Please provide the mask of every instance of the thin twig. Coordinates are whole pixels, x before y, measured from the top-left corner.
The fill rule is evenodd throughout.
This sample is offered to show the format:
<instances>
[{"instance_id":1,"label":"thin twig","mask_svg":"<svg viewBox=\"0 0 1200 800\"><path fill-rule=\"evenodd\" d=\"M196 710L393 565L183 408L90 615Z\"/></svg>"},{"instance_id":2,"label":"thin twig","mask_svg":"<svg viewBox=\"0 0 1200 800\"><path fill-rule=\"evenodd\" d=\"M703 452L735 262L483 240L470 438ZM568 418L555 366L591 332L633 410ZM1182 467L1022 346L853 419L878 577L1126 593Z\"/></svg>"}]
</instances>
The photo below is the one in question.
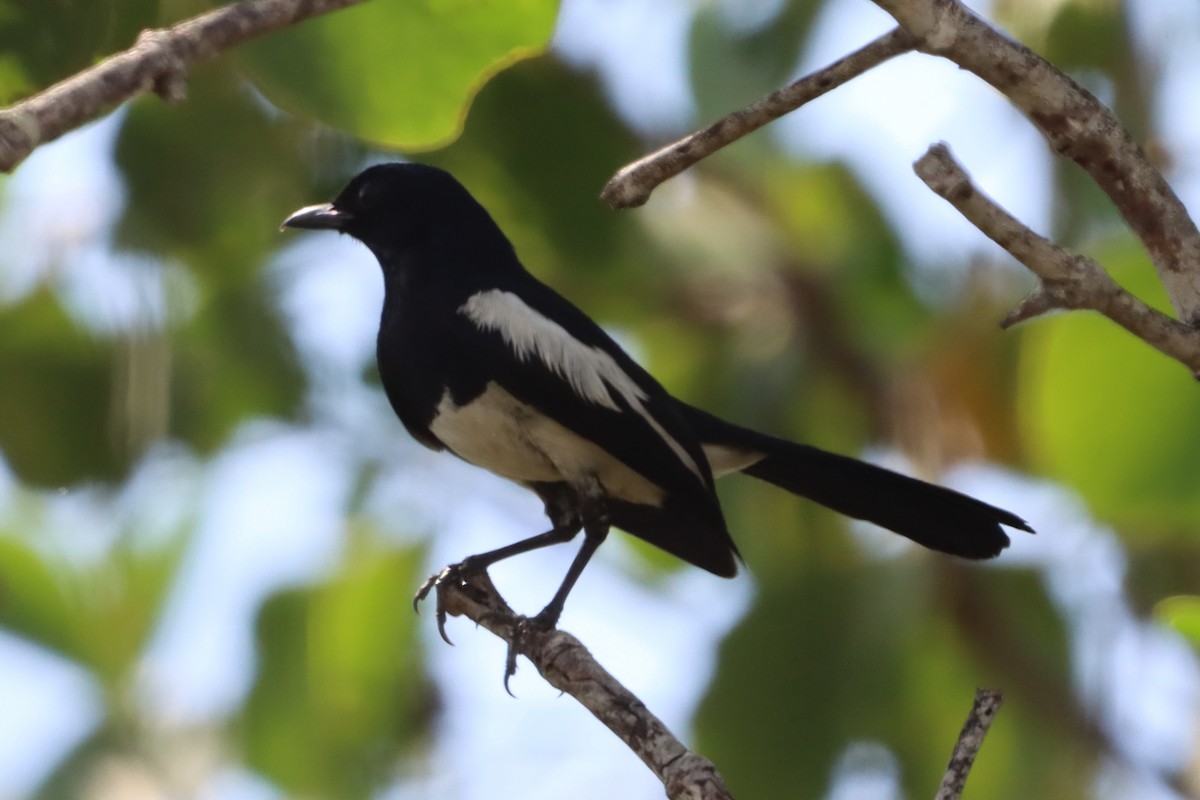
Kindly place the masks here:
<instances>
[{"instance_id":1,"label":"thin twig","mask_svg":"<svg viewBox=\"0 0 1200 800\"><path fill-rule=\"evenodd\" d=\"M513 612L485 574L472 575L467 584L448 581L438 585L439 607L450 615L467 617L504 640L532 662L546 681L559 690L573 697L619 737L659 777L670 800L733 800L711 761L687 749L641 701L598 664L585 647L573 636L560 630L543 631L522 625L523 618Z\"/></svg>"},{"instance_id":2,"label":"thin twig","mask_svg":"<svg viewBox=\"0 0 1200 800\"><path fill-rule=\"evenodd\" d=\"M359 3L364 0L244 0L189 19L165 30L143 31L133 47L108 59L0 112L0 171L10 172L36 148L94 119L119 104L147 92L156 92L169 102L179 102L186 96L186 69L240 43L318 15Z\"/></svg>"},{"instance_id":3,"label":"thin twig","mask_svg":"<svg viewBox=\"0 0 1200 800\"><path fill-rule=\"evenodd\" d=\"M964 217L1028 268L1041 280L1038 288L1010 313L1002 323L1006 327L1053 309L1088 309L1100 312L1165 354L1189 367L1200 378L1200 332L1147 305L1124 289L1094 260L1062 248L1031 230L975 187L967 173L944 144L933 145L913 166L916 173L934 192L954 206Z\"/></svg>"},{"instance_id":4,"label":"thin twig","mask_svg":"<svg viewBox=\"0 0 1200 800\"><path fill-rule=\"evenodd\" d=\"M895 56L913 50L913 39L901 29L895 29L825 68L802 78L721 119L716 122L622 168L604 187L600 195L611 207L618 209L643 205L657 186L725 146Z\"/></svg>"},{"instance_id":5,"label":"thin twig","mask_svg":"<svg viewBox=\"0 0 1200 800\"><path fill-rule=\"evenodd\" d=\"M1002 35L956 0L873 0L919 41L918 50L946 58L997 88L1039 128L1055 152L1078 163L1106 193L1149 254L1179 319L1189 325L1200 325L1200 232L1173 190L1124 129L1114 113L1089 92L1026 47Z\"/></svg>"},{"instance_id":6,"label":"thin twig","mask_svg":"<svg viewBox=\"0 0 1200 800\"><path fill-rule=\"evenodd\" d=\"M1003 700L1002 694L998 691L989 689L977 689L973 705L960 734L938 791L934 800L958 800L980 747Z\"/></svg>"}]
</instances>

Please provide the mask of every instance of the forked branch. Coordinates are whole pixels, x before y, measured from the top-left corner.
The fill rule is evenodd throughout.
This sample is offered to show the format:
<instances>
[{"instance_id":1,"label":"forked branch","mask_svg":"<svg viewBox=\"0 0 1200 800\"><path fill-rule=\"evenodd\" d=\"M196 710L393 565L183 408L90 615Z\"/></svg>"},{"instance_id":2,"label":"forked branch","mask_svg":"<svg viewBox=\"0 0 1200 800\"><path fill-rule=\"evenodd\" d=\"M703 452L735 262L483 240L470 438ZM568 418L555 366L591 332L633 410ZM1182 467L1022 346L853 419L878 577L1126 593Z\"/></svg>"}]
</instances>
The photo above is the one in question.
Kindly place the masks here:
<instances>
[{"instance_id":1,"label":"forked branch","mask_svg":"<svg viewBox=\"0 0 1200 800\"><path fill-rule=\"evenodd\" d=\"M913 165L917 175L937 194L951 204L969 221L1040 278L1039 287L1011 312L1002 323L1006 327L1054 309L1094 310L1100 312L1165 354L1184 364L1200 378L1200 332L1151 307L1124 289L1093 259L1064 249L1034 232L977 189L943 143L934 146Z\"/></svg>"},{"instance_id":2,"label":"forked branch","mask_svg":"<svg viewBox=\"0 0 1200 800\"><path fill-rule=\"evenodd\" d=\"M977 190L943 145L935 146L915 164L919 175L930 187L1038 276L1041 285L1004 320L1005 327L1053 309L1089 309L1099 311L1160 351L1184 364L1200 378L1200 232L1182 202L1109 108L1072 79L1023 45L1004 36L955 0L873 0L896 19L901 26L840 61L619 170L601 194L615 208L641 205L658 184L755 129L897 54L912 49L945 58L970 71L1000 91L1033 122L1055 152L1076 162L1104 190L1150 256L1178 319L1152 309L1119 286L1097 262L1062 249L1027 228Z\"/></svg>"},{"instance_id":3,"label":"forked branch","mask_svg":"<svg viewBox=\"0 0 1200 800\"><path fill-rule=\"evenodd\" d=\"M1146 249L1169 296L1178 318L1188 327L1200 326L1200 232L1173 190L1125 130L1114 113L1083 87L1020 43L1006 37L971 12L957 0L874 0L917 40L920 51L944 57L986 81L1002 93L1036 125L1056 154L1069 158L1085 170L1109 198Z\"/></svg>"}]
</instances>

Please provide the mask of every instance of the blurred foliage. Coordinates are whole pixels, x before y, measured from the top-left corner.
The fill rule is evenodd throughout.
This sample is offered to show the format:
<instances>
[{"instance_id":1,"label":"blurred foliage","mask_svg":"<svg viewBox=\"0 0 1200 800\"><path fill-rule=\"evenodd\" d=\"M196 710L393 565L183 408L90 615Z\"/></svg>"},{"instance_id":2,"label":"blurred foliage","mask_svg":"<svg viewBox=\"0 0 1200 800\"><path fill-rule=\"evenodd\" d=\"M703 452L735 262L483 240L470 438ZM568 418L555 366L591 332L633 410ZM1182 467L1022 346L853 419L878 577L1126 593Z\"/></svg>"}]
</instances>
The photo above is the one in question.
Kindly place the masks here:
<instances>
[{"instance_id":1,"label":"blurred foliage","mask_svg":"<svg viewBox=\"0 0 1200 800\"><path fill-rule=\"evenodd\" d=\"M924 477L961 462L988 461L1043 476L1074 492L1137 556L1128 581L1136 613L1200 642L1194 547L1200 504L1194 381L1179 367L1099 317L1072 313L999 335L994 324L1028 283L1018 269L977 263L958 288L931 304L890 220L850 165L797 160L764 130L661 188L646 209L614 215L596 197L611 172L650 148L608 102L600 78L545 50L558 8L555 2L375 1L266 38L194 71L185 104L143 98L116 115L111 165L123 188L100 232L73 218L47 242L21 239L21 250L44 251L36 279L0 287L0 452L12 478L0 473L0 628L83 671L98 690L101 717L35 793L44 798L131 796L130 774L174 797L197 791L171 778L180 751L213 771L242 768L288 797L375 797L421 762L436 727L440 702L418 635L433 623L412 615L408 598L425 566L423 548L395 543L428 525L402 502L379 511L400 434L366 362L331 368L299 346L324 327L289 302L296 235L279 236L277 224L293 208L329 197L368 160L413 154L455 172L494 214L531 269L611 327L674 393L746 424L847 453L893 447ZM758 591L751 609L726 638L693 728L739 797L824 797L848 747L873 742L894 755L906 796L931 795L976 685L1001 685L1009 698L967 788L970 797L1089 797L1102 766L1124 757L1106 736L1082 685L1073 619L1043 570L964 567L924 553L881 549L839 517L749 480L732 478L719 491ZM321 452L349 489L332 515L345 544L317 576L273 588L254 612L255 669L234 707L195 725L180 725L145 696L145 658L186 574L202 557L222 460L266 419L285 430L355 439ZM789 81L825 5L815 0L696 4L688 32L691 108L706 122ZM212 6L198 0L0 0L0 102L28 94L132 42L139 29ZM1153 138L1155 67L1133 49L1126 13L1109 0L998 0L994 13L1013 33L1113 102L1137 138ZM1166 307L1152 270L1102 194L1070 164L1053 168L1055 239L1087 251L1141 297ZM96 324L79 297L112 288L78 278L88 262L135 257L156 264L163 280L115 324ZM175 498L154 475L165 448L180 448L199 464L201 486L168 515L158 506ZM638 577L663 582L680 563L639 543ZM296 491L284 470L254 475L262 491ZM89 524L64 511L81 493L94 498ZM1068 532L1041 530L1037 553L1052 553ZM13 247L0 254L0 275L19 262ZM0 196L0 212L13 212L22 195ZM494 787L502 797L529 787Z\"/></svg>"},{"instance_id":2,"label":"blurred foliage","mask_svg":"<svg viewBox=\"0 0 1200 800\"><path fill-rule=\"evenodd\" d=\"M265 602L258 619L258 640L261 657L259 673L247 700L241 725L248 764L291 793L331 797L368 797L388 783L397 754L419 739L433 709L430 686L426 683L416 635L418 617L410 612L410 589L419 579L420 560L415 552L355 552L339 574L323 585L284 591Z\"/></svg>"},{"instance_id":3,"label":"blurred foliage","mask_svg":"<svg viewBox=\"0 0 1200 800\"><path fill-rule=\"evenodd\" d=\"M1200 648L1200 596L1190 595L1175 595L1164 599L1158 604L1155 610L1155 616L1166 624L1181 632L1195 648Z\"/></svg>"},{"instance_id":4,"label":"blurred foliage","mask_svg":"<svg viewBox=\"0 0 1200 800\"><path fill-rule=\"evenodd\" d=\"M622 259L621 246L631 227L630 221L611 213L598 201L597 189L611 172L611 165L637 156L637 142L609 107L592 76L575 73L553 59L523 60L488 82L476 98L463 135L448 147L421 159L456 173L476 176L471 189L494 215L528 261L538 263L548 281L589 281L582 289L597 288L614 279L613 270L638 268ZM557 98L555 104L544 103L545 96ZM580 141L590 141L587 148L578 147Z\"/></svg>"},{"instance_id":5,"label":"blurred foliage","mask_svg":"<svg viewBox=\"0 0 1200 800\"><path fill-rule=\"evenodd\" d=\"M548 42L557 11L556 0L516 0L504 3L473 0L422 0L418 2L367 3L301 24L247 46L238 55L265 94L284 108L316 119L379 146L427 149L450 141L460 130L472 96L489 77L518 59L538 53Z\"/></svg>"},{"instance_id":6,"label":"blurred foliage","mask_svg":"<svg viewBox=\"0 0 1200 800\"><path fill-rule=\"evenodd\" d=\"M81 330L51 293L42 289L18 305L0 310L0 368L5 376L4 391L0 393L0 439L8 465L27 483L44 486L63 486L90 479L117 479L129 465L130 457L109 435L113 400L113 348Z\"/></svg>"},{"instance_id":7,"label":"blurred foliage","mask_svg":"<svg viewBox=\"0 0 1200 800\"><path fill-rule=\"evenodd\" d=\"M4 576L4 603L0 610L0 625L90 670L106 691L118 696L126 688L124 684L142 651L174 576L183 553L182 538L173 538L150 550L134 546L126 539L116 545L103 563L78 565L67 554L40 554L32 544L9 538L0 540L0 575Z\"/></svg>"},{"instance_id":8,"label":"blurred foliage","mask_svg":"<svg viewBox=\"0 0 1200 800\"><path fill-rule=\"evenodd\" d=\"M689 51L694 95L700 119L713 119L728 113L776 89L791 78L809 27L821 4L812 0L783 0L774 13L763 15L760 11L769 4L706 4L701 6L692 25Z\"/></svg>"},{"instance_id":9,"label":"blurred foliage","mask_svg":"<svg viewBox=\"0 0 1200 800\"><path fill-rule=\"evenodd\" d=\"M131 46L139 30L155 24L159 0L52 0L48 2L33 0L0 0L0 102L5 104L73 74L114 51Z\"/></svg>"},{"instance_id":10,"label":"blurred foliage","mask_svg":"<svg viewBox=\"0 0 1200 800\"><path fill-rule=\"evenodd\" d=\"M1032 326L1025 334L1021 368L1020 415L1031 460L1039 471L1077 489L1095 512L1139 538L1186 535L1200 522L1200 472L1186 467L1200 447L1200 399L1195 395L1193 378L1172 361L1095 314L1069 314ZM1098 244L1091 253L1120 283L1147 302L1169 313L1169 303L1146 255L1132 239L1124 238ZM1113 425L1114 419L1130 423Z\"/></svg>"},{"instance_id":11,"label":"blurred foliage","mask_svg":"<svg viewBox=\"0 0 1200 800\"><path fill-rule=\"evenodd\" d=\"M939 782L946 765L946 750L937 743L954 741L976 686L1008 685L1011 705L1029 708L1067 687L1065 635L1036 578L1028 574L987 572L955 567L939 575L913 559L899 565L823 562L809 557L785 576L766 571L757 605L723 645L720 666L697 721L705 751L724 754L719 763L736 797L771 797L775 787L788 785L796 797L819 797L827 786L829 767L849 741L864 740L884 744L896 754L903 768L902 784L907 796L920 797ZM989 774L972 775L972 798L1042 796L1041 787L1069 779L1087 766L1048 746L1058 734L1071 733L1067 719L1050 720L1035 714L1006 719L1003 736L1025 747L1039 740L1047 749L1030 748L1023 770L1000 770L990 758L978 762ZM1037 650L1005 650L996 646L1010 632L1037 643ZM1038 629L1006 630L1008 616L1032 622ZM1024 669L1037 673L1037 683L1015 680Z\"/></svg>"}]
</instances>

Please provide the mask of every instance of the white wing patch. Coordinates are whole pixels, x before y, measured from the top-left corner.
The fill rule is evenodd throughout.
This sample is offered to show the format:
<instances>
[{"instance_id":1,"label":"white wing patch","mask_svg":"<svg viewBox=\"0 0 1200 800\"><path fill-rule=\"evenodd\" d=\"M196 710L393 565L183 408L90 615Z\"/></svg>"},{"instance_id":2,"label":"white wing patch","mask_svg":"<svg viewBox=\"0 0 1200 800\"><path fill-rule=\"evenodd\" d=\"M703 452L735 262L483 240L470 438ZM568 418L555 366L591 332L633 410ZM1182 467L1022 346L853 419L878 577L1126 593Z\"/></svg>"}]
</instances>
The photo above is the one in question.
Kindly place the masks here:
<instances>
[{"instance_id":1,"label":"white wing patch","mask_svg":"<svg viewBox=\"0 0 1200 800\"><path fill-rule=\"evenodd\" d=\"M459 310L481 329L498 331L520 361L524 362L536 357L552 372L567 381L574 393L583 400L616 411L621 409L610 394L609 386L616 390L629 407L639 414L666 443L685 466L703 481L703 474L694 460L645 408L643 402L648 396L607 352L580 342L559 325L528 306L513 293L494 289L473 294Z\"/></svg>"}]
</instances>

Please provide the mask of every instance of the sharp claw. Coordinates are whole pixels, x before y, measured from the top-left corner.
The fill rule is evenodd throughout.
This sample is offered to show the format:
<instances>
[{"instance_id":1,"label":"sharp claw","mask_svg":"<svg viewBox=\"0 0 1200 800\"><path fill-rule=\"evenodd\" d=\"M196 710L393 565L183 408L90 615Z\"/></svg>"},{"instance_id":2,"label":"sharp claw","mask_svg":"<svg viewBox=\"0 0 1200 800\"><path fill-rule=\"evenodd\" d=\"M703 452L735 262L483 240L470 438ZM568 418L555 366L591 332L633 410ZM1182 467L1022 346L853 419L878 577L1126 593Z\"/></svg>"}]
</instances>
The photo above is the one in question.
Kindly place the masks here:
<instances>
[{"instance_id":1,"label":"sharp claw","mask_svg":"<svg viewBox=\"0 0 1200 800\"><path fill-rule=\"evenodd\" d=\"M453 646L454 644L446 632L445 628L445 624L447 616L444 605L441 601L441 595L439 590L439 601L437 605L436 616L438 630L441 637L447 644Z\"/></svg>"},{"instance_id":2,"label":"sharp claw","mask_svg":"<svg viewBox=\"0 0 1200 800\"><path fill-rule=\"evenodd\" d=\"M415 613L420 614L420 604L424 601L432 589L437 586L442 573L438 573L428 577L418 589L413 598L413 608Z\"/></svg>"},{"instance_id":3,"label":"sharp claw","mask_svg":"<svg viewBox=\"0 0 1200 800\"><path fill-rule=\"evenodd\" d=\"M414 610L419 613L419 606L433 591L436 599L436 621L439 634L447 644L454 645L445 630L447 616L445 594L450 586L460 587L466 585L466 575L471 572L483 571L483 568L473 568L464 563L451 565L426 579L416 592L413 600ZM553 602L533 618L519 617L507 650L503 683L506 693L515 698L515 694L510 689L510 680L517 670L517 660L526 636L534 629L548 631L555 628L562 609Z\"/></svg>"},{"instance_id":4,"label":"sharp claw","mask_svg":"<svg viewBox=\"0 0 1200 800\"><path fill-rule=\"evenodd\" d=\"M419 606L429 595L432 590L435 594L436 604L436 618L438 630L441 637L447 644L454 645L446 632L445 627L447 616L445 598L444 594L448 586L463 583L462 575L464 568L462 564L454 564L427 578L414 595L413 602L414 611L419 614Z\"/></svg>"},{"instance_id":5,"label":"sharp claw","mask_svg":"<svg viewBox=\"0 0 1200 800\"><path fill-rule=\"evenodd\" d=\"M521 616L513 630L513 636L507 647L505 669L503 684L506 692L515 699L515 696L509 688L509 679L516 674L518 649L527 630L528 619Z\"/></svg>"}]
</instances>

